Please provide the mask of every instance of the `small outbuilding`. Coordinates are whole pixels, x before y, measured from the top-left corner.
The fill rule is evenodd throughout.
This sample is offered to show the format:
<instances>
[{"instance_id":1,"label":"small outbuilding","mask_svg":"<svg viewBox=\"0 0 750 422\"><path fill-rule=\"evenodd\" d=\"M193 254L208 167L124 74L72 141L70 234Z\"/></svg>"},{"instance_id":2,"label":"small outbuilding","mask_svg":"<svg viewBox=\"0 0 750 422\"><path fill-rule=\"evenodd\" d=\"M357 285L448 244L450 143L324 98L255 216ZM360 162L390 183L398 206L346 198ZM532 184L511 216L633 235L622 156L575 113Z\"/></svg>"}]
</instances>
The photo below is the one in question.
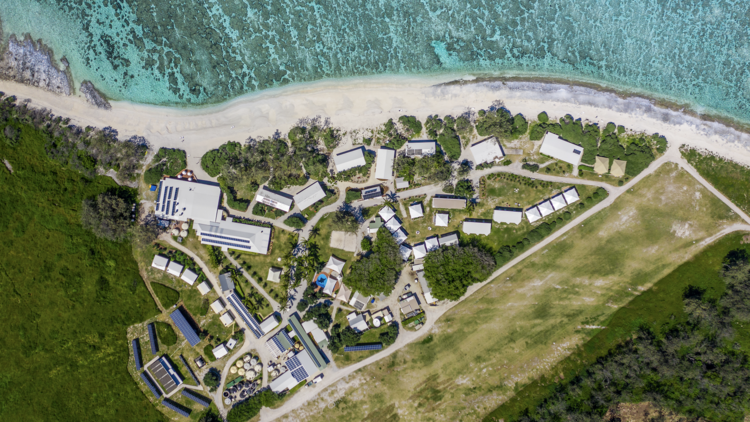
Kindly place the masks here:
<instances>
[{"instance_id":1,"label":"small outbuilding","mask_svg":"<svg viewBox=\"0 0 750 422\"><path fill-rule=\"evenodd\" d=\"M383 196L383 190L381 185L376 185L364 188L363 188L361 192L362 198L363 200L367 200L377 198Z\"/></svg>"},{"instance_id":2,"label":"small outbuilding","mask_svg":"<svg viewBox=\"0 0 750 422\"><path fill-rule=\"evenodd\" d=\"M550 199L550 203L551 203L555 211L557 211L561 210L567 206L567 203L566 203L562 193L561 193L554 196Z\"/></svg>"},{"instance_id":3,"label":"small outbuilding","mask_svg":"<svg viewBox=\"0 0 750 422\"><path fill-rule=\"evenodd\" d=\"M279 326L279 322L275 314L272 314L260 323L260 327L263 333L266 334L270 333L272 330Z\"/></svg>"},{"instance_id":4,"label":"small outbuilding","mask_svg":"<svg viewBox=\"0 0 750 422\"><path fill-rule=\"evenodd\" d=\"M436 212L434 215L434 225L438 227L446 227L449 225L450 215L448 212Z\"/></svg>"},{"instance_id":5,"label":"small outbuilding","mask_svg":"<svg viewBox=\"0 0 750 422\"><path fill-rule=\"evenodd\" d=\"M515 224L520 224L522 220L523 214L523 209L519 208L498 207L494 210L493 215L493 220L498 223Z\"/></svg>"},{"instance_id":6,"label":"small outbuilding","mask_svg":"<svg viewBox=\"0 0 750 422\"><path fill-rule=\"evenodd\" d=\"M467 234L485 235L486 236L490 234L491 232L492 225L490 220L474 219L464 219L463 224L462 231Z\"/></svg>"},{"instance_id":7,"label":"small outbuilding","mask_svg":"<svg viewBox=\"0 0 750 422\"><path fill-rule=\"evenodd\" d=\"M357 315L356 312L352 312L347 315L348 324L354 331L360 333L368 330L369 326L366 319L364 314Z\"/></svg>"},{"instance_id":8,"label":"small outbuilding","mask_svg":"<svg viewBox=\"0 0 750 422\"><path fill-rule=\"evenodd\" d=\"M389 180L393 175L393 168L396 152L395 150L389 148L381 147L377 153L376 174L376 178L382 180Z\"/></svg>"},{"instance_id":9,"label":"small outbuilding","mask_svg":"<svg viewBox=\"0 0 750 422\"><path fill-rule=\"evenodd\" d=\"M381 227L385 224L384 223L383 219L379 216L377 216L369 223L368 230L370 234L376 234L380 227Z\"/></svg>"},{"instance_id":10,"label":"small outbuilding","mask_svg":"<svg viewBox=\"0 0 750 422\"><path fill-rule=\"evenodd\" d=\"M219 279L220 285L222 292L226 292L233 291L235 286L234 287L234 282L233 282L231 273L227 272L219 275Z\"/></svg>"},{"instance_id":11,"label":"small outbuilding","mask_svg":"<svg viewBox=\"0 0 750 422\"><path fill-rule=\"evenodd\" d=\"M432 295L431 288L430 288L426 279L424 275L424 271L417 271L416 274L423 292L423 295L427 304L433 304L438 301Z\"/></svg>"},{"instance_id":12,"label":"small outbuilding","mask_svg":"<svg viewBox=\"0 0 750 422\"><path fill-rule=\"evenodd\" d=\"M192 286L198 278L198 274L197 274L190 269L186 269L183 273L181 277L181 279L187 283Z\"/></svg>"},{"instance_id":13,"label":"small outbuilding","mask_svg":"<svg viewBox=\"0 0 750 422\"><path fill-rule=\"evenodd\" d=\"M225 356L230 352L224 344L221 344L211 350L213 354L216 359L220 359Z\"/></svg>"},{"instance_id":14,"label":"small outbuilding","mask_svg":"<svg viewBox=\"0 0 750 422\"><path fill-rule=\"evenodd\" d=\"M170 262L167 268L167 273L174 276L179 277L181 274L184 267L183 265L174 261Z\"/></svg>"},{"instance_id":15,"label":"small outbuilding","mask_svg":"<svg viewBox=\"0 0 750 422\"><path fill-rule=\"evenodd\" d=\"M563 192L563 195L565 200L569 205L573 203L578 201L580 199L576 188L574 187L570 187Z\"/></svg>"},{"instance_id":16,"label":"small outbuilding","mask_svg":"<svg viewBox=\"0 0 750 422\"><path fill-rule=\"evenodd\" d=\"M222 322L224 326L228 326L233 323L235 318L231 311L227 310L222 316L221 314L220 321Z\"/></svg>"},{"instance_id":17,"label":"small outbuilding","mask_svg":"<svg viewBox=\"0 0 750 422\"><path fill-rule=\"evenodd\" d=\"M409 205L409 211L411 219L413 219L420 218L424 216L424 211L422 202L416 202Z\"/></svg>"},{"instance_id":18,"label":"small outbuilding","mask_svg":"<svg viewBox=\"0 0 750 422\"><path fill-rule=\"evenodd\" d=\"M442 235L439 239L439 241L440 247L458 245L459 243L459 238L458 236L455 232L453 233Z\"/></svg>"},{"instance_id":19,"label":"small outbuilding","mask_svg":"<svg viewBox=\"0 0 750 422\"><path fill-rule=\"evenodd\" d=\"M533 206L525 210L525 214L529 222L532 223L542 218L542 216L537 207L538 206Z\"/></svg>"},{"instance_id":20,"label":"small outbuilding","mask_svg":"<svg viewBox=\"0 0 750 422\"><path fill-rule=\"evenodd\" d=\"M613 176L618 177L622 177L625 175L625 171L627 163L626 161L620 160L614 160L612 166L610 170L610 174Z\"/></svg>"},{"instance_id":21,"label":"small outbuilding","mask_svg":"<svg viewBox=\"0 0 750 422\"><path fill-rule=\"evenodd\" d=\"M220 298L213 302L212 302L210 306L213 311L217 314L219 314L224 310L226 306L224 302L224 301Z\"/></svg>"},{"instance_id":22,"label":"small outbuilding","mask_svg":"<svg viewBox=\"0 0 750 422\"><path fill-rule=\"evenodd\" d=\"M211 291L211 285L207 282L209 281L204 281L204 282L198 285L197 287L201 295L205 295L209 292Z\"/></svg>"},{"instance_id":23,"label":"small outbuilding","mask_svg":"<svg viewBox=\"0 0 750 422\"><path fill-rule=\"evenodd\" d=\"M268 273L267 280L272 282L279 283L280 282L280 278L283 271L283 269L278 267L270 267Z\"/></svg>"},{"instance_id":24,"label":"small outbuilding","mask_svg":"<svg viewBox=\"0 0 750 422\"><path fill-rule=\"evenodd\" d=\"M156 268L165 272L169 263L169 259L168 258L161 255L155 255L155 256L152 262L152 267Z\"/></svg>"},{"instance_id":25,"label":"small outbuilding","mask_svg":"<svg viewBox=\"0 0 750 422\"><path fill-rule=\"evenodd\" d=\"M594 171L595 173L600 174L604 174L608 172L609 163L609 159L606 157L596 156L595 158Z\"/></svg>"},{"instance_id":26,"label":"small outbuilding","mask_svg":"<svg viewBox=\"0 0 750 422\"><path fill-rule=\"evenodd\" d=\"M265 186L264 186L256 192L256 201L266 205L280 210L286 213L290 211L293 204L294 199L292 196L282 192L269 189Z\"/></svg>"},{"instance_id":27,"label":"small outbuilding","mask_svg":"<svg viewBox=\"0 0 750 422\"><path fill-rule=\"evenodd\" d=\"M406 155L409 157L422 157L426 156L433 155L437 152L437 144L435 141L425 140L420 140L416 141L408 141L407 144Z\"/></svg>"},{"instance_id":28,"label":"small outbuilding","mask_svg":"<svg viewBox=\"0 0 750 422\"><path fill-rule=\"evenodd\" d=\"M396 189L405 189L409 187L410 186L410 182L401 177L397 178L395 182Z\"/></svg>"}]
</instances>

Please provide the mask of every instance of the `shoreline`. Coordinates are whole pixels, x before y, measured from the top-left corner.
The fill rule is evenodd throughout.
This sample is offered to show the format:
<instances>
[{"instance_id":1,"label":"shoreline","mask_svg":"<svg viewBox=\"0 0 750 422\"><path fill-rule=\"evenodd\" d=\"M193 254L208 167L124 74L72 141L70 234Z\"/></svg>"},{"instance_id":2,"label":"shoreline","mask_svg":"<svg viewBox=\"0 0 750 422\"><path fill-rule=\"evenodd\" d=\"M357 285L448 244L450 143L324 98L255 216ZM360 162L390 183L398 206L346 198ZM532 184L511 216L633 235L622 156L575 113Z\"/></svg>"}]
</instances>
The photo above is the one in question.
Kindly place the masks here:
<instances>
[{"instance_id":1,"label":"shoreline","mask_svg":"<svg viewBox=\"0 0 750 422\"><path fill-rule=\"evenodd\" d=\"M601 126L613 121L637 132L664 134L670 142L706 149L750 166L750 130L744 132L745 127L684 110L676 105L605 87L556 82L550 79L506 78L474 78L466 74L428 76L397 76L361 77L290 85L249 94L218 105L187 109L144 105L112 100L112 110L101 110L91 105L79 94L66 97L10 81L0 81L0 91L16 96L19 101L30 100L31 107L46 108L56 115L70 118L72 123L82 126L111 127L119 131L121 140L136 135L145 137L154 148L164 147L185 149L189 156L189 166L202 173L197 158L228 141L243 142L249 138L272 136L277 132L283 135L298 121L319 116L354 137L360 132L384 124L388 119L411 114L423 120L429 115L458 115L501 104L515 114L522 113L532 122L541 111L546 111L551 119L557 119L567 114ZM335 152L347 147L342 144Z\"/></svg>"}]
</instances>

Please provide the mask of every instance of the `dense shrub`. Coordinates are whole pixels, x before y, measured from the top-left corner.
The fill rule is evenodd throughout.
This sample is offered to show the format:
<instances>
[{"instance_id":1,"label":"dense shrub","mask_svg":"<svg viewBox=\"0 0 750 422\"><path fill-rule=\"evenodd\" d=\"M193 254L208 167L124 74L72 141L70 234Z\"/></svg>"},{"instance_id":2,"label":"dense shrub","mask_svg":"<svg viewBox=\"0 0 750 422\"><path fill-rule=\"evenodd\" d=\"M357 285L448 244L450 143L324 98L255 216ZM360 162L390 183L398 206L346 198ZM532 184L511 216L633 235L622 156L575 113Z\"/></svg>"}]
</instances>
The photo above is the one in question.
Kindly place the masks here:
<instances>
[{"instance_id":1,"label":"dense shrub","mask_svg":"<svg viewBox=\"0 0 750 422\"><path fill-rule=\"evenodd\" d=\"M81 217L81 222L84 227L92 231L97 237L114 241L121 241L125 239L131 226L130 217L131 208L125 200L115 194L106 192L98 195L95 200L85 200L82 202Z\"/></svg>"},{"instance_id":2,"label":"dense shrub","mask_svg":"<svg viewBox=\"0 0 750 422\"><path fill-rule=\"evenodd\" d=\"M396 159L394 167L398 177L402 177L410 182L414 181L415 177L419 177L423 180L430 183L435 183L450 180L452 175L452 168L449 162L445 161L444 157L440 154L419 158L406 157L404 154L400 154Z\"/></svg>"},{"instance_id":3,"label":"dense shrub","mask_svg":"<svg viewBox=\"0 0 750 422\"><path fill-rule=\"evenodd\" d=\"M414 116L401 116L398 120L400 124L404 127L405 131L405 135L410 139L420 134L422 130L422 123Z\"/></svg>"},{"instance_id":4,"label":"dense shrub","mask_svg":"<svg viewBox=\"0 0 750 422\"><path fill-rule=\"evenodd\" d=\"M186 153L182 150L176 149L160 148L153 159L149 169L144 172L144 182L148 184L157 184L161 179L163 175L176 176L179 172L187 167Z\"/></svg>"},{"instance_id":5,"label":"dense shrub","mask_svg":"<svg viewBox=\"0 0 750 422\"><path fill-rule=\"evenodd\" d=\"M269 389L265 389L247 399L231 408L227 415L227 422L244 422L249 420L258 415L262 407L271 407L278 403L281 397Z\"/></svg>"},{"instance_id":6,"label":"dense shrub","mask_svg":"<svg viewBox=\"0 0 750 422\"><path fill-rule=\"evenodd\" d=\"M372 241L370 238L366 237L364 237L361 241L361 250L364 251L369 251L372 247Z\"/></svg>"},{"instance_id":7,"label":"dense shrub","mask_svg":"<svg viewBox=\"0 0 750 422\"><path fill-rule=\"evenodd\" d=\"M332 328L329 342L328 349L335 353L345 346L354 346L361 340L361 334L355 331L347 325L342 329L340 324L335 324Z\"/></svg>"},{"instance_id":8,"label":"dense shrub","mask_svg":"<svg viewBox=\"0 0 750 422\"><path fill-rule=\"evenodd\" d=\"M504 109L487 111L481 109L478 114L479 116L476 122L476 127L477 133L481 136L494 136L500 139L516 139L524 135L528 130L528 124L525 118L519 114L514 117L510 112Z\"/></svg>"},{"instance_id":9,"label":"dense shrub","mask_svg":"<svg viewBox=\"0 0 750 422\"><path fill-rule=\"evenodd\" d=\"M330 311L330 306L324 303L320 303L310 307L306 312L303 317L303 321L307 321L314 320L316 324L319 328L323 330L327 330L332 322L332 319Z\"/></svg>"},{"instance_id":10,"label":"dense shrub","mask_svg":"<svg viewBox=\"0 0 750 422\"><path fill-rule=\"evenodd\" d=\"M398 336L399 332L399 327L397 322L392 322L394 323L389 324L384 332L381 332L379 336L379 340L386 346L393 344L396 340Z\"/></svg>"},{"instance_id":11,"label":"dense shrub","mask_svg":"<svg viewBox=\"0 0 750 422\"><path fill-rule=\"evenodd\" d=\"M215 368L210 368L204 376L203 379L203 384L213 391L220 385L221 381L221 375L219 371ZM211 345L207 345L206 348L211 348ZM211 361L215 361L215 358L212 358ZM211 357L213 357L213 353L210 353Z\"/></svg>"},{"instance_id":12,"label":"dense shrub","mask_svg":"<svg viewBox=\"0 0 750 422\"><path fill-rule=\"evenodd\" d=\"M522 165L522 169L527 170L532 172L536 172L538 171L540 167L538 164L534 163L523 163Z\"/></svg>"},{"instance_id":13,"label":"dense shrub","mask_svg":"<svg viewBox=\"0 0 750 422\"><path fill-rule=\"evenodd\" d=\"M473 197L475 192L475 189L471 181L467 179L464 179L457 182L454 191L454 195L462 197L469 199Z\"/></svg>"},{"instance_id":14,"label":"dense shrub","mask_svg":"<svg viewBox=\"0 0 750 422\"><path fill-rule=\"evenodd\" d=\"M549 120L549 118L546 112L541 112L537 117L538 121L542 123L547 123Z\"/></svg>"},{"instance_id":15,"label":"dense shrub","mask_svg":"<svg viewBox=\"0 0 750 422\"><path fill-rule=\"evenodd\" d=\"M392 291L402 266L402 261L399 251L399 246L388 231L381 227L373 244L372 251L368 256L352 263L350 274L344 278L344 283L354 291L358 291L365 296L383 294L388 295Z\"/></svg>"},{"instance_id":16,"label":"dense shrub","mask_svg":"<svg viewBox=\"0 0 750 422\"><path fill-rule=\"evenodd\" d=\"M174 330L170 324L162 322L156 321L154 323L157 336L160 343L167 346L174 346L177 342L177 336Z\"/></svg>"},{"instance_id":17,"label":"dense shrub","mask_svg":"<svg viewBox=\"0 0 750 422\"><path fill-rule=\"evenodd\" d=\"M209 361L212 362L216 361L216 357L214 355L212 351L214 347L213 345L209 344L207 344L204 348L203 350L204 354ZM206 384L206 379L204 376L204 385L205 383L207 387L208 386L210 385ZM208 376L208 374L205 375Z\"/></svg>"},{"instance_id":18,"label":"dense shrub","mask_svg":"<svg viewBox=\"0 0 750 422\"><path fill-rule=\"evenodd\" d=\"M359 228L359 223L356 217L352 212L344 210L339 210L334 213L332 217L332 221L333 227L337 230L345 231L350 232L356 232Z\"/></svg>"},{"instance_id":19,"label":"dense shrub","mask_svg":"<svg viewBox=\"0 0 750 422\"><path fill-rule=\"evenodd\" d=\"M159 283L151 283L151 287L157 297L162 305L165 309L169 309L179 301L180 296L179 292L163 284Z\"/></svg>"},{"instance_id":20,"label":"dense shrub","mask_svg":"<svg viewBox=\"0 0 750 422\"><path fill-rule=\"evenodd\" d=\"M309 303L307 299L303 298L301 298L296 307L298 311L298 312L302 313L305 312L305 311L309 305Z\"/></svg>"},{"instance_id":21,"label":"dense shrub","mask_svg":"<svg viewBox=\"0 0 750 422\"><path fill-rule=\"evenodd\" d=\"M434 297L440 300L444 299L457 300L466 293L468 286L484 280L491 274L495 267L495 259L488 253L476 247L470 246L458 246L454 247L443 247L426 255L424 262L424 273Z\"/></svg>"},{"instance_id":22,"label":"dense shrub","mask_svg":"<svg viewBox=\"0 0 750 422\"><path fill-rule=\"evenodd\" d=\"M285 220L285 224L289 226L290 227L298 229L302 229L306 223L305 222L302 218L296 215L294 215L289 217Z\"/></svg>"},{"instance_id":23,"label":"dense shrub","mask_svg":"<svg viewBox=\"0 0 750 422\"><path fill-rule=\"evenodd\" d=\"M227 206L232 209L244 212L248 209L251 200L237 198L235 189L227 184L226 178L224 176L220 176L217 180L219 181L221 190L225 194ZM259 186L255 184L252 190L257 190Z\"/></svg>"},{"instance_id":24,"label":"dense shrub","mask_svg":"<svg viewBox=\"0 0 750 422\"><path fill-rule=\"evenodd\" d=\"M447 157L451 160L456 160L460 157L461 153L461 145L460 140L455 130L449 127L445 127L439 135L438 134L437 140Z\"/></svg>"}]
</instances>

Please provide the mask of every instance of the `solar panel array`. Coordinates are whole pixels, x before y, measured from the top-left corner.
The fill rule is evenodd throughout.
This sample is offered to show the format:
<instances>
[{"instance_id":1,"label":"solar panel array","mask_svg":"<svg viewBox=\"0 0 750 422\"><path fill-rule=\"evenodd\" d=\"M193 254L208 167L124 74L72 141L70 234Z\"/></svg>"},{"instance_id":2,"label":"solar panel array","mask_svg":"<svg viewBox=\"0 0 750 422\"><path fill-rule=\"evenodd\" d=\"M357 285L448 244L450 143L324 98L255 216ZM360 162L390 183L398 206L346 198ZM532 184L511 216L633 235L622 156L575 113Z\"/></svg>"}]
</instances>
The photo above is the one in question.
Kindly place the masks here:
<instances>
[{"instance_id":1,"label":"solar panel array","mask_svg":"<svg viewBox=\"0 0 750 422\"><path fill-rule=\"evenodd\" d=\"M162 400L162 404L166 407L185 417L189 417L191 413L189 409L187 409L180 405L166 398Z\"/></svg>"},{"instance_id":2,"label":"solar panel array","mask_svg":"<svg viewBox=\"0 0 750 422\"><path fill-rule=\"evenodd\" d=\"M190 375L197 385L201 385L200 381L198 379L190 366L186 360L181 354L180 358L182 362L187 369Z\"/></svg>"},{"instance_id":3,"label":"solar panel array","mask_svg":"<svg viewBox=\"0 0 750 422\"><path fill-rule=\"evenodd\" d=\"M302 366L292 371L292 375L297 382L300 382L304 380L309 377L309 375Z\"/></svg>"},{"instance_id":4,"label":"solar panel array","mask_svg":"<svg viewBox=\"0 0 750 422\"><path fill-rule=\"evenodd\" d=\"M175 311L170 314L170 317L186 339L193 347L197 345L200 341L199 336L188 322L181 310L181 308L177 308Z\"/></svg>"},{"instance_id":5,"label":"solar panel array","mask_svg":"<svg viewBox=\"0 0 750 422\"><path fill-rule=\"evenodd\" d=\"M151 349L151 353L155 355L156 354L158 353L158 343L157 338L155 332L155 327L153 323L149 323L147 329L148 327L148 332L150 341Z\"/></svg>"},{"instance_id":6,"label":"solar panel array","mask_svg":"<svg viewBox=\"0 0 750 422\"><path fill-rule=\"evenodd\" d=\"M157 398L161 397L161 392L156 386L154 382L149 375L145 372L140 372L140 376L144 382L151 391L155 396Z\"/></svg>"},{"instance_id":7,"label":"solar panel array","mask_svg":"<svg viewBox=\"0 0 750 422\"><path fill-rule=\"evenodd\" d=\"M301 363L298 357L296 355L291 358L287 360L286 364L288 369L291 371L301 366Z\"/></svg>"},{"instance_id":8,"label":"solar panel array","mask_svg":"<svg viewBox=\"0 0 750 422\"><path fill-rule=\"evenodd\" d=\"M211 400L203 396L198 394L191 390L183 388L181 391L181 394L191 400L205 407L209 407L211 403Z\"/></svg>"},{"instance_id":9,"label":"solar panel array","mask_svg":"<svg viewBox=\"0 0 750 422\"><path fill-rule=\"evenodd\" d=\"M241 302L234 292L229 294L228 299L237 312L240 316L245 322L256 337L256 338L260 339L263 335L259 324L255 318L251 315L247 309Z\"/></svg>"},{"instance_id":10,"label":"solar panel array","mask_svg":"<svg viewBox=\"0 0 750 422\"><path fill-rule=\"evenodd\" d=\"M345 346L344 351L346 352L367 351L374 350L378 350L382 349L382 343L378 343L376 344L359 345L353 346Z\"/></svg>"},{"instance_id":11,"label":"solar panel array","mask_svg":"<svg viewBox=\"0 0 750 422\"><path fill-rule=\"evenodd\" d=\"M136 369L139 371L143 370L142 369L142 361L140 352L140 348L139 339L137 338L133 339L131 343L133 351L135 361Z\"/></svg>"}]
</instances>

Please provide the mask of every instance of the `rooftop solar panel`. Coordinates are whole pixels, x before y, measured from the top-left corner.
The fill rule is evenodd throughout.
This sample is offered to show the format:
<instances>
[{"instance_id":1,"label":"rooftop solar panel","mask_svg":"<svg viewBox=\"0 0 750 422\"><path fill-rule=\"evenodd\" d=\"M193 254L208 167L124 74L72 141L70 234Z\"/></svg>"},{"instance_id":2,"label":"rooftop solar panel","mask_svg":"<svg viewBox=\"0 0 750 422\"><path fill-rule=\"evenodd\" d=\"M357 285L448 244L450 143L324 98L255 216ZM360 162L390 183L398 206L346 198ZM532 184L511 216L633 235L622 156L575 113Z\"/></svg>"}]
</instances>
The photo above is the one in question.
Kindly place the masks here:
<instances>
[{"instance_id":1,"label":"rooftop solar panel","mask_svg":"<svg viewBox=\"0 0 750 422\"><path fill-rule=\"evenodd\" d=\"M292 371L292 375L297 382L300 382L308 377L309 375L302 366Z\"/></svg>"},{"instance_id":2,"label":"rooftop solar panel","mask_svg":"<svg viewBox=\"0 0 750 422\"><path fill-rule=\"evenodd\" d=\"M145 372L140 372L140 376L144 382L151 391L155 396L157 398L161 397L161 392L156 386L154 382L149 375Z\"/></svg>"},{"instance_id":3,"label":"rooftop solar panel","mask_svg":"<svg viewBox=\"0 0 750 422\"><path fill-rule=\"evenodd\" d=\"M295 370L296 369L301 366L301 363L296 355L295 356L286 361L287 368L291 371Z\"/></svg>"},{"instance_id":4,"label":"rooftop solar panel","mask_svg":"<svg viewBox=\"0 0 750 422\"><path fill-rule=\"evenodd\" d=\"M211 400L199 394L198 394L191 390L183 388L181 392L182 395L188 398L205 407L209 407L211 403Z\"/></svg>"},{"instance_id":5,"label":"rooftop solar panel","mask_svg":"<svg viewBox=\"0 0 750 422\"><path fill-rule=\"evenodd\" d=\"M199 336L188 322L181 310L180 307L170 314L170 317L186 339L193 347L197 345L200 341Z\"/></svg>"},{"instance_id":6,"label":"rooftop solar panel","mask_svg":"<svg viewBox=\"0 0 750 422\"><path fill-rule=\"evenodd\" d=\"M240 316L248 326L253 333L258 339L262 337L262 331L259 324L255 318L251 315L247 309L241 302L234 292L233 292L228 295L228 300L236 310Z\"/></svg>"},{"instance_id":7,"label":"rooftop solar panel","mask_svg":"<svg viewBox=\"0 0 750 422\"><path fill-rule=\"evenodd\" d=\"M149 323L147 329L148 327L148 331L151 349L151 353L155 355L156 354L158 353L158 343L157 338L155 332L155 328L153 323Z\"/></svg>"},{"instance_id":8,"label":"rooftop solar panel","mask_svg":"<svg viewBox=\"0 0 750 422\"><path fill-rule=\"evenodd\" d=\"M142 366L142 361L140 352L140 348L139 339L138 338L134 339L133 339L131 343L133 351L135 361L136 369L141 372Z\"/></svg>"},{"instance_id":9,"label":"rooftop solar panel","mask_svg":"<svg viewBox=\"0 0 750 422\"><path fill-rule=\"evenodd\" d=\"M185 417L189 417L191 412L190 411L190 410L166 398L162 400L162 404L168 408Z\"/></svg>"},{"instance_id":10,"label":"rooftop solar panel","mask_svg":"<svg viewBox=\"0 0 750 422\"><path fill-rule=\"evenodd\" d=\"M190 375L197 385L201 385L200 381L198 379L190 366L186 360L181 354L180 358L182 362L187 369Z\"/></svg>"},{"instance_id":11,"label":"rooftop solar panel","mask_svg":"<svg viewBox=\"0 0 750 422\"><path fill-rule=\"evenodd\" d=\"M373 350L378 350L382 349L382 344L378 343L376 344L361 345L353 346L345 346L344 352L368 351Z\"/></svg>"}]
</instances>

